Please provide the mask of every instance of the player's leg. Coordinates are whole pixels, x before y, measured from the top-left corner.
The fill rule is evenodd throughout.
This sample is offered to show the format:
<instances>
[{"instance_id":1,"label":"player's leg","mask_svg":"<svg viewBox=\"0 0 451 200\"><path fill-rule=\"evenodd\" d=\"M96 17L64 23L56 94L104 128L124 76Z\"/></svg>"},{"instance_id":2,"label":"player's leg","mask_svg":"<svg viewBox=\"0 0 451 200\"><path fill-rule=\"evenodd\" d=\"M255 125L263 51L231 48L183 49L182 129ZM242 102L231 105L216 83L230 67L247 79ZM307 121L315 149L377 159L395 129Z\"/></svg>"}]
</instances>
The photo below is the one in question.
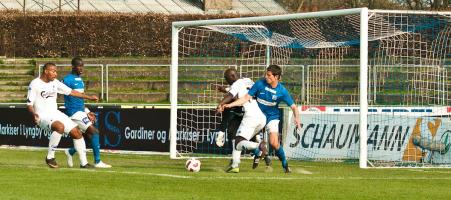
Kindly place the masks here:
<instances>
[{"instance_id":1,"label":"player's leg","mask_svg":"<svg viewBox=\"0 0 451 200\"><path fill-rule=\"evenodd\" d=\"M240 158L242 151L237 150L235 144L235 140L234 138L234 143L232 145L232 159L230 164L226 170L226 172L231 173L238 173L239 171Z\"/></svg>"},{"instance_id":2,"label":"player's leg","mask_svg":"<svg viewBox=\"0 0 451 200\"><path fill-rule=\"evenodd\" d=\"M92 151L93 149L94 160L95 166L98 168L111 168L111 165L106 164L101 161L100 156L100 151L99 130L94 127L92 122L90 121L86 112L85 112L80 111L75 113L71 116L71 120L76 123L78 127L82 133L86 133L86 135L91 143ZM72 157L75 153L76 152L75 148L70 148L67 152L66 154L68 158L68 165L73 162L72 161Z\"/></svg>"},{"instance_id":3,"label":"player's leg","mask_svg":"<svg viewBox=\"0 0 451 200\"><path fill-rule=\"evenodd\" d=\"M237 107L233 108L225 109L223 112L222 120L219 126L219 130L216 135L215 140L216 144L218 147L222 147L224 145L226 136L229 142L229 146L232 146L232 141L231 141L236 134L235 134L237 129L241 122L243 114L242 111L242 107Z\"/></svg>"},{"instance_id":4,"label":"player's leg","mask_svg":"<svg viewBox=\"0 0 451 200\"><path fill-rule=\"evenodd\" d=\"M232 160L231 164L227 170L227 172L232 172L236 173L239 172L239 167L241 152L244 150L251 150L255 149L258 145L257 143L249 142L247 138L247 137L251 138L252 137L250 133L252 129L252 124L250 118L243 118L238 129L235 137L234 140L232 155Z\"/></svg>"},{"instance_id":5,"label":"player's leg","mask_svg":"<svg viewBox=\"0 0 451 200\"><path fill-rule=\"evenodd\" d=\"M239 128L238 128L235 140L235 143L237 150L248 150L253 151L254 155L260 155L263 153L266 154L266 149L262 149L259 147L260 143L250 141L250 139L264 127L264 124L265 120L264 115L258 116L260 115L247 115L243 117L243 118ZM261 150L264 150L264 152L261 152Z\"/></svg>"},{"instance_id":6,"label":"player's leg","mask_svg":"<svg viewBox=\"0 0 451 200\"><path fill-rule=\"evenodd\" d=\"M51 131L52 129L52 134L50 135L49 140L48 153L46 157L46 162L49 167L53 168L57 168L59 166L58 165L55 158L55 152L58 145L64 132L64 126L61 122L53 120L49 120L51 121L43 122L49 124Z\"/></svg>"},{"instance_id":7,"label":"player's leg","mask_svg":"<svg viewBox=\"0 0 451 200\"><path fill-rule=\"evenodd\" d=\"M228 147L233 147L235 142L234 141L236 135L239 127L241 124L243 117L238 115L234 115L234 116L229 122L229 124L226 131L227 135L226 135L228 143ZM233 150L233 148L230 149Z\"/></svg>"},{"instance_id":8,"label":"player's leg","mask_svg":"<svg viewBox=\"0 0 451 200\"><path fill-rule=\"evenodd\" d=\"M227 137L229 145L230 148L231 146L231 150L232 158L228 167L226 171L229 172L237 173L239 172L239 168L240 159L242 151L240 151L236 149L235 140L236 134L239 127L241 123L243 117L238 115L234 115L234 117L229 121L229 125L227 128Z\"/></svg>"},{"instance_id":9,"label":"player's leg","mask_svg":"<svg viewBox=\"0 0 451 200\"><path fill-rule=\"evenodd\" d=\"M86 113L81 111L77 111L79 112L74 113L70 118L78 127L82 133L85 133L90 124L89 125L90 121L89 118L88 118ZM73 167L73 155L77 152L75 148L76 147L72 147L65 151L65 153L67 157L67 163L69 167Z\"/></svg>"},{"instance_id":10,"label":"player's leg","mask_svg":"<svg viewBox=\"0 0 451 200\"><path fill-rule=\"evenodd\" d=\"M80 162L80 168L88 168L93 167L88 163L86 153L86 145L83 137L81 131L77 128L79 127L75 127L71 130L70 129L69 134L72 138L74 143L74 147L79 156Z\"/></svg>"},{"instance_id":11,"label":"player's leg","mask_svg":"<svg viewBox=\"0 0 451 200\"><path fill-rule=\"evenodd\" d=\"M69 134L73 140L74 144L74 148L75 148L79 156L80 162L80 167L83 168L88 168L92 166L88 164L86 154L86 146L82 133L79 129L77 124L76 124L68 117L63 113L59 111L56 115L60 122L61 121L64 125L64 132Z\"/></svg>"},{"instance_id":12,"label":"player's leg","mask_svg":"<svg viewBox=\"0 0 451 200\"><path fill-rule=\"evenodd\" d=\"M275 151L276 156L277 156L282 163L282 166L284 170L286 173L290 173L292 171L291 170L288 165L288 161L287 161L283 147L280 145L279 140L279 120L271 120L267 125L266 127L269 131L269 142L271 146Z\"/></svg>"},{"instance_id":13,"label":"player's leg","mask_svg":"<svg viewBox=\"0 0 451 200\"><path fill-rule=\"evenodd\" d=\"M87 128L86 133L90 136L91 144L93 152L95 164L94 166L97 168L111 168L112 166L105 163L101 161L100 154L100 143L99 131L92 125Z\"/></svg>"},{"instance_id":14,"label":"player's leg","mask_svg":"<svg viewBox=\"0 0 451 200\"><path fill-rule=\"evenodd\" d=\"M264 131L264 129L262 130L254 136L251 140L252 141L259 143L263 142L262 141L262 136L260 135L262 131L263 133ZM268 148L268 152L264 157L265 163L267 167L270 167L272 162L269 154L269 150ZM254 161L253 168L255 169L257 167L260 160L258 159L257 161L256 157L254 157Z\"/></svg>"},{"instance_id":15,"label":"player's leg","mask_svg":"<svg viewBox=\"0 0 451 200\"><path fill-rule=\"evenodd\" d=\"M219 126L219 129L217 133L215 138L215 142L218 147L222 147L224 145L225 141L225 136L229 123L233 116L231 112L231 109L225 109L222 114L222 118L221 122Z\"/></svg>"},{"instance_id":16,"label":"player's leg","mask_svg":"<svg viewBox=\"0 0 451 200\"><path fill-rule=\"evenodd\" d=\"M236 134L235 141L234 150L232 153L232 162L231 169L238 168L239 160L242 150L249 150L253 152L253 154L259 156L266 153L265 143L261 144L250 141L250 140L255 134L260 127L263 127L264 123L260 126L258 118L252 117L244 117L237 131L237 136Z\"/></svg>"},{"instance_id":17,"label":"player's leg","mask_svg":"<svg viewBox=\"0 0 451 200\"><path fill-rule=\"evenodd\" d=\"M268 159L268 151L266 146L266 142L262 140L258 137L254 137L258 134L264 129L266 122L266 118L264 114L262 113L256 113L255 115L254 113L255 125L253 132L253 136L259 144L259 149L264 151L260 154L254 154L254 158L252 167L253 169L257 168L259 164L262 157L264 157L266 162L267 157Z\"/></svg>"}]
</instances>

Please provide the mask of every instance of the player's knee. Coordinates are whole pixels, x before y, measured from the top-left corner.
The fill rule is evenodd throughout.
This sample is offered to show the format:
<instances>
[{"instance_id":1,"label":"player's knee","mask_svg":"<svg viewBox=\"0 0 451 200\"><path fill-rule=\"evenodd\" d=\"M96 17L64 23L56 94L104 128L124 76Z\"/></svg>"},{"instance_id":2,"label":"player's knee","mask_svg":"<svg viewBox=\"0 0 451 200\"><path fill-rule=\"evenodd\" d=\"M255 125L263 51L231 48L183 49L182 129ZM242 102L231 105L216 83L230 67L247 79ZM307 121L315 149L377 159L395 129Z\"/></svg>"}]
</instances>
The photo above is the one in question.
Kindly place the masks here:
<instances>
[{"instance_id":1,"label":"player's knee","mask_svg":"<svg viewBox=\"0 0 451 200\"><path fill-rule=\"evenodd\" d=\"M280 145L278 141L273 140L269 142L271 143L270 144L272 148L277 150L277 148L278 150Z\"/></svg>"},{"instance_id":2,"label":"player's knee","mask_svg":"<svg viewBox=\"0 0 451 200\"><path fill-rule=\"evenodd\" d=\"M241 141L246 140L245 138L240 136L236 136L235 139L235 148Z\"/></svg>"},{"instance_id":3,"label":"player's knee","mask_svg":"<svg viewBox=\"0 0 451 200\"><path fill-rule=\"evenodd\" d=\"M70 136L74 139L79 139L83 138L83 136L80 130L76 127L74 128L70 131Z\"/></svg>"},{"instance_id":4,"label":"player's knee","mask_svg":"<svg viewBox=\"0 0 451 200\"><path fill-rule=\"evenodd\" d=\"M90 135L99 134L99 131L93 126L91 126L87 128L85 132L86 134Z\"/></svg>"},{"instance_id":5,"label":"player's knee","mask_svg":"<svg viewBox=\"0 0 451 200\"><path fill-rule=\"evenodd\" d=\"M64 124L58 121L56 121L52 123L51 128L52 130L57 132L61 134L65 133L64 132Z\"/></svg>"}]
</instances>

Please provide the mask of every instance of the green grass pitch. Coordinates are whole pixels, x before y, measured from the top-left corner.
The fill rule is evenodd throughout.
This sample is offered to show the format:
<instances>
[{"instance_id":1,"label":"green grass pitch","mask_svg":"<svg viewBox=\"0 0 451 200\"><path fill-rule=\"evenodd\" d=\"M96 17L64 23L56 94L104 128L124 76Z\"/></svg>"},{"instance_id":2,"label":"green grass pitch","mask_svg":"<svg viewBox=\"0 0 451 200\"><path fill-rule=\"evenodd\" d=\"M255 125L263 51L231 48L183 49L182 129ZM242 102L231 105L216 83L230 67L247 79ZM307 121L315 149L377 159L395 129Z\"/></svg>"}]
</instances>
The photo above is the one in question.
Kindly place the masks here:
<instances>
[{"instance_id":1,"label":"green grass pitch","mask_svg":"<svg viewBox=\"0 0 451 200\"><path fill-rule=\"evenodd\" d=\"M228 159L201 159L203 169L198 173L187 172L184 167L185 159L171 160L165 155L136 155L112 154L102 153L102 159L114 167L110 169L91 169L67 168L65 156L61 150L57 152L56 156L60 169L51 169L46 166L44 159L47 151L36 150L0 149L0 200L15 199L109 199L242 199L375 199L379 200L388 199L451 199L451 169L359 169L357 163L336 163L289 161L294 173L284 174L278 160L273 158L273 171L267 171L263 165L255 170L251 169L251 159L243 159L239 174L230 174L223 172L224 168L228 163ZM74 161L79 161L77 156Z\"/></svg>"}]
</instances>

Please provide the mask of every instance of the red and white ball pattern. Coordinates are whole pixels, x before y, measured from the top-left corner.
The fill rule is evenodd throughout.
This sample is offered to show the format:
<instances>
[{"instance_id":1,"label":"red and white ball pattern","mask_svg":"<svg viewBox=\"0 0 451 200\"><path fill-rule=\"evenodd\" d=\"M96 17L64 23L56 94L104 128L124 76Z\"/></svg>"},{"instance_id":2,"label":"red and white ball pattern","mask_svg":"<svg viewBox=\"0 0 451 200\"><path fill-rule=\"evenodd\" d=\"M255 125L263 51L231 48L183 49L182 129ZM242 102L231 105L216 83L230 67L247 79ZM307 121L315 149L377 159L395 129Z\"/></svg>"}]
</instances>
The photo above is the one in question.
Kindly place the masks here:
<instances>
[{"instance_id":1,"label":"red and white ball pattern","mask_svg":"<svg viewBox=\"0 0 451 200\"><path fill-rule=\"evenodd\" d=\"M201 163L200 161L194 158L191 158L187 160L185 166L186 169L191 172L198 172L200 171Z\"/></svg>"}]
</instances>

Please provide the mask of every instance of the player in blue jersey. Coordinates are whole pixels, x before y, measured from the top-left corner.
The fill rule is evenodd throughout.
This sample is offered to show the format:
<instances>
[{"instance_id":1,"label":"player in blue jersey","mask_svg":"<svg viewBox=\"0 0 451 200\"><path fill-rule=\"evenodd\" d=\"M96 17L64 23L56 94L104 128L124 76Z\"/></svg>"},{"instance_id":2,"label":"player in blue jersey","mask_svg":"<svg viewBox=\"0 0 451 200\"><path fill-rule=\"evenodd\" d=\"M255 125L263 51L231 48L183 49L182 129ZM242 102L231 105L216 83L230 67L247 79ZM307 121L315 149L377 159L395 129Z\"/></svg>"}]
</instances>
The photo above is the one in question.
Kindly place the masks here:
<instances>
[{"instance_id":1,"label":"player in blue jersey","mask_svg":"<svg viewBox=\"0 0 451 200\"><path fill-rule=\"evenodd\" d=\"M66 95L64 97L64 101L66 109L66 114L77 124L79 128L82 132L87 134L88 138L90 138L93 152L94 156L95 166L97 168L111 168L111 166L101 161L100 157L100 153L99 130L92 124L95 120L95 114L85 107L84 100L80 98ZM81 58L75 57L77 58L72 59L72 70L69 74L64 77L63 82L66 85L70 88L84 94L84 83L81 77L83 70L84 64ZM65 152L68 158L67 163L69 167L73 166L72 156L75 154L76 150L72 147Z\"/></svg>"},{"instance_id":2,"label":"player in blue jersey","mask_svg":"<svg viewBox=\"0 0 451 200\"><path fill-rule=\"evenodd\" d=\"M266 71L265 78L256 82L245 96L229 104L224 105L224 107L229 108L241 105L255 97L260 108L266 117L266 129L270 132L269 143L275 151L277 157L281 160L283 169L287 173L291 173L283 148L280 144L278 139L279 131L280 111L278 107L279 103L283 101L291 108L294 114L295 126L300 130L300 118L298 109L286 88L279 82L282 70L278 65L270 65Z\"/></svg>"}]
</instances>

